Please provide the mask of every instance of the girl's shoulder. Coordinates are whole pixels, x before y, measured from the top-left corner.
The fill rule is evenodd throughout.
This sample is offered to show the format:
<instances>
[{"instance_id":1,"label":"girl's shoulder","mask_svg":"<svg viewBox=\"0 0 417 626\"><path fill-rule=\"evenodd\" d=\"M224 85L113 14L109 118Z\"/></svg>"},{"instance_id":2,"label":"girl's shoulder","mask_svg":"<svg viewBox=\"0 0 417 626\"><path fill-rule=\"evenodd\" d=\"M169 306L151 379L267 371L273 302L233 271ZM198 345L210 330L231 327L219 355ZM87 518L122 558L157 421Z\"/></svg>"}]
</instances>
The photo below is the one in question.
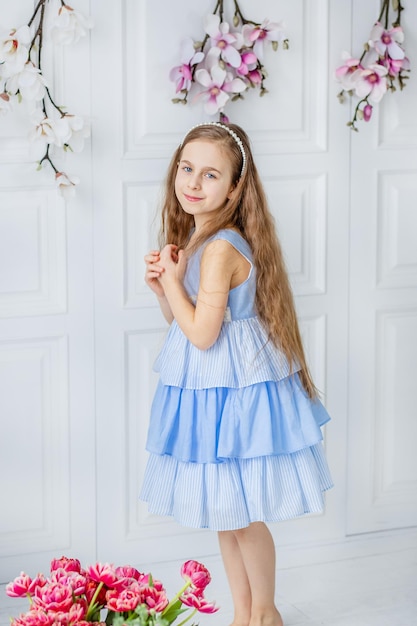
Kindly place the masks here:
<instances>
[{"instance_id":1,"label":"girl's shoulder","mask_svg":"<svg viewBox=\"0 0 417 626\"><path fill-rule=\"evenodd\" d=\"M231 244L234 248L238 250L241 254L251 262L252 262L252 254L251 249L249 244L240 233L236 230L229 228L225 229L221 229L211 237L210 237L206 243L208 244L211 242L218 240L224 240Z\"/></svg>"}]
</instances>

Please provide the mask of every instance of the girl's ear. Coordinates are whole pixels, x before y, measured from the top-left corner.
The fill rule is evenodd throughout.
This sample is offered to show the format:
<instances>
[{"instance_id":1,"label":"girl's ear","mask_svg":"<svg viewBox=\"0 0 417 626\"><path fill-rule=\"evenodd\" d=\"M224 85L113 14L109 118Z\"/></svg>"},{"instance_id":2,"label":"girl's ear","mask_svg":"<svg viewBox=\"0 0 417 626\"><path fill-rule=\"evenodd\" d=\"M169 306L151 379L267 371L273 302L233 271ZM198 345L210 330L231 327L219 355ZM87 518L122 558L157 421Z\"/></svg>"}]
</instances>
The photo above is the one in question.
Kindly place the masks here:
<instances>
[{"instance_id":1,"label":"girl's ear","mask_svg":"<svg viewBox=\"0 0 417 626\"><path fill-rule=\"evenodd\" d=\"M235 193L236 189L236 185L233 185L230 190L227 196L227 199L232 199Z\"/></svg>"}]
</instances>

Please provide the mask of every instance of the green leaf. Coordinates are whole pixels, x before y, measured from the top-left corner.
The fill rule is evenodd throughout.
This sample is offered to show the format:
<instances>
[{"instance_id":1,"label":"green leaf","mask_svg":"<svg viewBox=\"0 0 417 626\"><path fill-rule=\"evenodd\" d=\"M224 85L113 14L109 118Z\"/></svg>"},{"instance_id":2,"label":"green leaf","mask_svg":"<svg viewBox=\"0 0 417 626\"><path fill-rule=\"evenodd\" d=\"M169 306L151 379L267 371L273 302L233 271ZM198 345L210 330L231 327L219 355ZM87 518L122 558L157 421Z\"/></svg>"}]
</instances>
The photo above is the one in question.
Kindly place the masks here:
<instances>
[{"instance_id":1,"label":"green leaf","mask_svg":"<svg viewBox=\"0 0 417 626\"><path fill-rule=\"evenodd\" d=\"M175 603L170 606L167 610L163 611L161 615L163 619L167 620L168 624L172 624L177 617L183 613L187 611L187 609L183 608L182 602L178 599Z\"/></svg>"}]
</instances>

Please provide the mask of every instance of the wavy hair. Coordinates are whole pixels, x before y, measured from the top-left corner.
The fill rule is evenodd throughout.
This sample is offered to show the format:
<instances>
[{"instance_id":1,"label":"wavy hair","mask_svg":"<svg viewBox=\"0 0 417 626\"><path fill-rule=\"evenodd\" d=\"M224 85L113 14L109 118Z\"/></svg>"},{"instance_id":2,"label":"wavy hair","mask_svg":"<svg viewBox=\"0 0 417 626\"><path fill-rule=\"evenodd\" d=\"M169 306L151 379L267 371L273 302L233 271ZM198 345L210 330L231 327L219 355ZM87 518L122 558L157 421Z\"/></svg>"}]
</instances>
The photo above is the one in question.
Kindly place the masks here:
<instances>
[{"instance_id":1,"label":"wavy hair","mask_svg":"<svg viewBox=\"0 0 417 626\"><path fill-rule=\"evenodd\" d=\"M265 193L253 157L248 136L239 126L232 124L227 125L241 139L246 155L246 166L241 176L242 153L235 139L221 126L207 124L198 126L191 129L180 146L176 149L168 169L162 205L162 221L159 240L161 247L167 243L172 243L182 248L186 248L194 222L193 216L184 212L175 194L175 179L183 147L193 140L215 141L226 153L232 166L232 178L235 189L222 210L215 213L188 250L192 252L206 240L220 230L226 228L235 228L245 238L251 247L256 273L256 291L255 304L258 315L268 334L269 340L282 350L289 362L292 371L294 367L300 368L299 374L303 385L309 396L314 399L317 395L317 391L308 368L301 338L295 309L295 305L281 246L276 233L274 219L269 209Z\"/></svg>"}]
</instances>

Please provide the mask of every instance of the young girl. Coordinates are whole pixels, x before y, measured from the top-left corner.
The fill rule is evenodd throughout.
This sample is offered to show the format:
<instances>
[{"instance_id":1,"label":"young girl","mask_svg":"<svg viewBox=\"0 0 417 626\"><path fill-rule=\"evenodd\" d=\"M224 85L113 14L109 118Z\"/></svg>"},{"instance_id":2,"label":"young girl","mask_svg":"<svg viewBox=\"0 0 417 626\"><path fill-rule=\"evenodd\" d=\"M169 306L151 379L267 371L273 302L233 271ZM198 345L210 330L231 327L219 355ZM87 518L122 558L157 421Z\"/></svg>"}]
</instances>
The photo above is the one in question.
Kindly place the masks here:
<instances>
[{"instance_id":1,"label":"young girl","mask_svg":"<svg viewBox=\"0 0 417 626\"><path fill-rule=\"evenodd\" d=\"M192 127L175 153L168 171L162 215L161 251L152 250L146 257L146 282L157 295L163 314L171 326L155 367L161 376L152 407L147 447L150 454L141 495L152 513L173 516L181 525L217 530L235 609L233 626L283 626L281 617L275 606L275 552L272 536L265 524L323 510L323 491L331 487L331 480L322 448L320 427L330 419L319 399L305 360L291 289L270 212L245 132L236 125L211 122Z\"/></svg>"}]
</instances>

